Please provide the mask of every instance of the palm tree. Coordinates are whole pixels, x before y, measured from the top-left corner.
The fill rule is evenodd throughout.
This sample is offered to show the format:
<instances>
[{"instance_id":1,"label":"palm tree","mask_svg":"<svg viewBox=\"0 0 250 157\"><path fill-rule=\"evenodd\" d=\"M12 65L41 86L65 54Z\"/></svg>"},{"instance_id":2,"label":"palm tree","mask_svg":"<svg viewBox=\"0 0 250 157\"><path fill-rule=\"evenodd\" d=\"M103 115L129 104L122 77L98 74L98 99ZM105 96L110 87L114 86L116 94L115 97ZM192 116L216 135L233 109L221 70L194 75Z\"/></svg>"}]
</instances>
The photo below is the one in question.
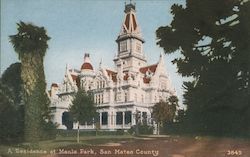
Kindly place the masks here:
<instances>
[{"instance_id":1,"label":"palm tree","mask_svg":"<svg viewBox=\"0 0 250 157\"><path fill-rule=\"evenodd\" d=\"M23 88L24 92L23 99L25 106L25 138L27 141L34 142L38 141L41 135L41 124L44 118L48 118L49 106L49 100L46 93L46 87L43 62L45 54L48 47L47 41L51 38L47 34L45 28L36 26L30 23L27 24L21 21L17 24L18 28L18 33L10 36L10 40L18 56L21 61L21 76L23 83Z\"/></svg>"}]
</instances>

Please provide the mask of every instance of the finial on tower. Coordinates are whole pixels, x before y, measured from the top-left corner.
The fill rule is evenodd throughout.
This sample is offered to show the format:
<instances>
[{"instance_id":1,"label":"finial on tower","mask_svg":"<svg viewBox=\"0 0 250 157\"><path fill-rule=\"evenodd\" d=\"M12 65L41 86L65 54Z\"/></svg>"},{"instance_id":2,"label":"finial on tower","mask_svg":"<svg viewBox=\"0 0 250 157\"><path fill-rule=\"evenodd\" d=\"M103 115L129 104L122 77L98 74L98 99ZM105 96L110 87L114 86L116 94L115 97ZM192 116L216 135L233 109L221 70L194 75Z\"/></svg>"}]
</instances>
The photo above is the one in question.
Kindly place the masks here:
<instances>
[{"instance_id":1,"label":"finial on tower","mask_svg":"<svg viewBox=\"0 0 250 157\"><path fill-rule=\"evenodd\" d=\"M136 11L135 10L135 4L136 3L132 4L132 0L130 0L130 3L128 4L127 5L125 1L125 8L124 12L126 13L132 10Z\"/></svg>"}]
</instances>

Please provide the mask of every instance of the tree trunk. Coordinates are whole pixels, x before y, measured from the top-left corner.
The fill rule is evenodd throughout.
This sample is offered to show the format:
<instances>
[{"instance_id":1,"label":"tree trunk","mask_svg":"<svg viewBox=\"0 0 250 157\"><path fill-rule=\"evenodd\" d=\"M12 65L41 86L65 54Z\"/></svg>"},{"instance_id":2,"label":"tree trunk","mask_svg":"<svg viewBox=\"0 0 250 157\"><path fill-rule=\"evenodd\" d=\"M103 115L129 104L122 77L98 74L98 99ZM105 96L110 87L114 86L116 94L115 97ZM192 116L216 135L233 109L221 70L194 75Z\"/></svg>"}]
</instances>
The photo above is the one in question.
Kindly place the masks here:
<instances>
[{"instance_id":1,"label":"tree trunk","mask_svg":"<svg viewBox=\"0 0 250 157\"><path fill-rule=\"evenodd\" d=\"M45 108L45 101L47 101L46 96L47 96L45 92L46 88L44 71L43 64L43 57L40 56L39 53L33 54L35 53L24 53L21 59L21 76L23 83L24 96L25 112L25 128L24 132L25 136L25 140L29 142L38 142L39 139L41 135L42 126L41 128L43 117L43 113L46 112L44 106Z\"/></svg>"},{"instance_id":2,"label":"tree trunk","mask_svg":"<svg viewBox=\"0 0 250 157\"><path fill-rule=\"evenodd\" d=\"M157 129L158 127L157 131L157 135L160 135L160 122L157 123Z\"/></svg>"},{"instance_id":3,"label":"tree trunk","mask_svg":"<svg viewBox=\"0 0 250 157\"><path fill-rule=\"evenodd\" d=\"M78 121L78 125L77 136L77 142L78 144L80 140L79 139L79 123Z\"/></svg>"}]
</instances>

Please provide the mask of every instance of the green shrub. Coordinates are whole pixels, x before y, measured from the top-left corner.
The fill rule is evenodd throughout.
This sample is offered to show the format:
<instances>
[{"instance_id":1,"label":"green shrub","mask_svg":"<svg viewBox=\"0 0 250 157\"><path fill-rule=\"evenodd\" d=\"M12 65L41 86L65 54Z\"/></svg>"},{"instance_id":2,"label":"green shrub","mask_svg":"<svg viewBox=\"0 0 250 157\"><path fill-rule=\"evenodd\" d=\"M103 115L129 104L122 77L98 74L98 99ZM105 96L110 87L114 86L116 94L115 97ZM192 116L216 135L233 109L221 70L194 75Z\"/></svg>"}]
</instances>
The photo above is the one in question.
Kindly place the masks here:
<instances>
[{"instance_id":1,"label":"green shrub","mask_svg":"<svg viewBox=\"0 0 250 157\"><path fill-rule=\"evenodd\" d=\"M144 124L138 124L138 130L139 134L144 135L154 134L153 133L153 126L151 126ZM131 127L128 131L129 134L134 135L136 132L136 125L135 125Z\"/></svg>"}]
</instances>

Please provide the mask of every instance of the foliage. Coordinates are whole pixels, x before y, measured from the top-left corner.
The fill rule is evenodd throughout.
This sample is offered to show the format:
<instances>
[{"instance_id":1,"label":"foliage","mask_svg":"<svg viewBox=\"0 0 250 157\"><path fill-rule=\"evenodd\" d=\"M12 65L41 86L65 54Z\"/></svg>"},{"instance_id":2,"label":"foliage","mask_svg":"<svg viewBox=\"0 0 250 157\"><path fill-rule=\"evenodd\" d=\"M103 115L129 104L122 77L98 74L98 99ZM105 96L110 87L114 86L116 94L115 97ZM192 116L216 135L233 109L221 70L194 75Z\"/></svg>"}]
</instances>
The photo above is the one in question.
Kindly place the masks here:
<instances>
[{"instance_id":1,"label":"foliage","mask_svg":"<svg viewBox=\"0 0 250 157\"><path fill-rule=\"evenodd\" d=\"M28 23L28 24L21 21L19 22L21 23L17 23L18 29L18 33L15 35L11 35L10 37L11 43L13 43L14 48L18 55L20 60L23 56L23 54L28 53L36 53L43 57L44 55L45 57L46 50L48 47L47 41L51 38L48 36L44 27L38 27L30 23Z\"/></svg>"},{"instance_id":2,"label":"foliage","mask_svg":"<svg viewBox=\"0 0 250 157\"><path fill-rule=\"evenodd\" d=\"M64 112L62 118L62 124L66 126L67 128L67 130L72 130L73 128L73 121L72 117L69 112Z\"/></svg>"},{"instance_id":3,"label":"foliage","mask_svg":"<svg viewBox=\"0 0 250 157\"><path fill-rule=\"evenodd\" d=\"M39 27L32 24L27 24L21 21L21 22L17 24L18 28L18 34L10 36L10 41L12 44L21 61L21 78L23 83L22 87L23 91L22 98L25 105L25 140L32 142L37 142L44 132L43 128L43 124L49 121L50 118L49 113L50 113L49 106L50 102L46 92L46 86L45 79L43 62L46 51L48 47L47 41L51 38L47 36L45 28L43 27Z\"/></svg>"},{"instance_id":4,"label":"foliage","mask_svg":"<svg viewBox=\"0 0 250 157\"><path fill-rule=\"evenodd\" d=\"M124 135L124 129L117 129L116 131L116 135Z\"/></svg>"},{"instance_id":5,"label":"foliage","mask_svg":"<svg viewBox=\"0 0 250 157\"><path fill-rule=\"evenodd\" d=\"M84 90L80 89L79 89L74 98L71 105L69 110L74 122L78 122L82 125L84 125L86 121L87 122L92 122L94 117L98 116L96 114L96 107L93 100L92 96L87 94Z\"/></svg>"},{"instance_id":6,"label":"foliage","mask_svg":"<svg viewBox=\"0 0 250 157\"><path fill-rule=\"evenodd\" d=\"M2 75L1 80L1 81L4 85L8 86L8 88L12 91L14 95L13 96L14 102L16 105L20 105L22 97L22 87L21 70L21 63L13 63L6 69Z\"/></svg>"},{"instance_id":7,"label":"foliage","mask_svg":"<svg viewBox=\"0 0 250 157\"><path fill-rule=\"evenodd\" d=\"M23 136L24 122L24 107L22 103L22 82L20 72L21 74L21 64L19 63L14 63L9 66L4 72L0 80L0 101L1 99L0 106L0 117L1 121L0 123L1 133L0 141L6 142L10 141L12 142L22 140Z\"/></svg>"},{"instance_id":8,"label":"foliage","mask_svg":"<svg viewBox=\"0 0 250 157\"><path fill-rule=\"evenodd\" d=\"M14 95L12 91L5 85L0 81L0 128L0 143L7 142L14 142L21 140L23 136L23 109L21 105L15 105L14 102Z\"/></svg>"},{"instance_id":9,"label":"foliage","mask_svg":"<svg viewBox=\"0 0 250 157\"><path fill-rule=\"evenodd\" d=\"M172 122L175 116L176 108L178 105L178 100L176 96L171 96L166 100L168 101L160 101L160 102L155 104L153 107L152 117L158 122L161 123L168 122Z\"/></svg>"},{"instance_id":10,"label":"foliage","mask_svg":"<svg viewBox=\"0 0 250 157\"><path fill-rule=\"evenodd\" d=\"M187 107L187 111L186 115L188 126L196 132L206 132L210 134L243 134L249 132L250 112L250 33L250 2L241 0L220 0L216 1L206 0L186 0L186 7L174 4L171 12L174 16L173 20L169 26L160 27L157 31L158 44L164 49L166 53L179 53L172 63L177 64L178 72L184 76L192 77L194 81L185 82L183 86L186 90L184 96L184 102Z\"/></svg>"},{"instance_id":11,"label":"foliage","mask_svg":"<svg viewBox=\"0 0 250 157\"><path fill-rule=\"evenodd\" d=\"M42 121L42 128L41 128L43 132L40 136L41 136L40 139L44 140L55 139L56 137L57 132L57 128L55 124L50 121Z\"/></svg>"},{"instance_id":12,"label":"foliage","mask_svg":"<svg viewBox=\"0 0 250 157\"><path fill-rule=\"evenodd\" d=\"M128 131L129 134L134 135L136 132L136 127L138 127L138 130L139 134L144 135L148 135L153 134L153 128L154 130L153 126L150 126L146 124L140 124L139 122L138 126L132 126Z\"/></svg>"}]
</instances>

